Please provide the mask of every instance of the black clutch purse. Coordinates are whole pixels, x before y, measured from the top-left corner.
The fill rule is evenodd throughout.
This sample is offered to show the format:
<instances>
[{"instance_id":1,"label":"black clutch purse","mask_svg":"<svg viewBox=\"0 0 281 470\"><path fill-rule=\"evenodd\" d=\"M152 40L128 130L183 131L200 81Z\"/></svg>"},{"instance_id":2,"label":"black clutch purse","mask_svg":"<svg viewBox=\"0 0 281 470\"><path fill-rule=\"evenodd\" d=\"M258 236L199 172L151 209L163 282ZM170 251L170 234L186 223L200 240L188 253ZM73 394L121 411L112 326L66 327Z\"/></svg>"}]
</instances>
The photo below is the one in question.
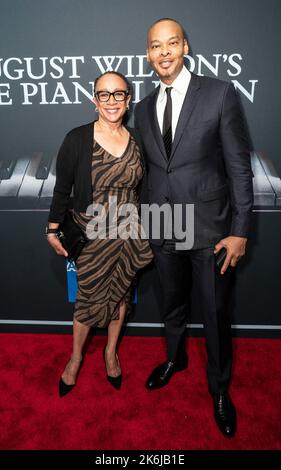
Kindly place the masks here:
<instances>
[{"instance_id":1,"label":"black clutch purse","mask_svg":"<svg viewBox=\"0 0 281 470\"><path fill-rule=\"evenodd\" d=\"M62 244L64 248L68 253L68 261L76 261L78 258L84 246L88 240L87 239L83 232L74 220L71 212L67 211L65 215L64 221L59 227L59 232L58 237Z\"/></svg>"}]
</instances>

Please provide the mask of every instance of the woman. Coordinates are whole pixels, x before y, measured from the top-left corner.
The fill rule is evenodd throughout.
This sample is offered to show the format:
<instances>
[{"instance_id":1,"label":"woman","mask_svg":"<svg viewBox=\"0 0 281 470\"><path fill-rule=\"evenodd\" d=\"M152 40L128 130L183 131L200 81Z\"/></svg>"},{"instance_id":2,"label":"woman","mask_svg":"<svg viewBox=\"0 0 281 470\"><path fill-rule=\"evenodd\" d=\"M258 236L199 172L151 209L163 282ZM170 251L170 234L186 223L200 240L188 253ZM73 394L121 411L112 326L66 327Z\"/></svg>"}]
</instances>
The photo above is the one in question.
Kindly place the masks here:
<instances>
[{"instance_id":1,"label":"woman","mask_svg":"<svg viewBox=\"0 0 281 470\"><path fill-rule=\"evenodd\" d=\"M102 205L105 216L109 216L110 202L115 200L115 221L118 227L124 227L124 216L117 211L125 204L134 204L137 208L138 202L136 190L144 171L139 148L134 137L134 131L124 126L123 121L131 99L127 78L116 72L106 72L96 79L94 89L94 101L98 115L98 120L74 129L67 134L58 154L56 181L46 232L48 241L58 255L68 256L56 234L60 223L63 222L72 188L74 189L73 210L73 218L87 236L89 233L89 224L91 217L86 212L89 205L98 203ZM73 351L60 379L59 386L59 396L64 396L73 389L82 361L83 346L91 327L108 327L108 340L104 352L104 358L108 380L116 389L120 389L122 377L120 363L117 352L117 344L124 318L129 306L133 280L138 270L148 264L154 258L148 242L144 239L120 236L124 230L115 238L109 236L113 229L109 226L105 237L89 238L77 261L78 292L74 311L73 332ZM137 216L138 231L141 224Z\"/></svg>"}]
</instances>

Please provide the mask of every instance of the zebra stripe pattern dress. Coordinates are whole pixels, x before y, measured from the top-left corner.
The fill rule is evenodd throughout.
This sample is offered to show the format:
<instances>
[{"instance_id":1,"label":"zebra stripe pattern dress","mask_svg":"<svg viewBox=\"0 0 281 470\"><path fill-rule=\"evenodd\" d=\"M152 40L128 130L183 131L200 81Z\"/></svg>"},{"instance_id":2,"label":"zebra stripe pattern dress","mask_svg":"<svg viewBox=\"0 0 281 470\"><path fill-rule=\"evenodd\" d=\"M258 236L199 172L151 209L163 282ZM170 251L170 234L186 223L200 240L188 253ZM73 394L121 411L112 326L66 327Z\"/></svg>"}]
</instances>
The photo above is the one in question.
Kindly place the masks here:
<instances>
[{"instance_id":1,"label":"zebra stripe pattern dress","mask_svg":"<svg viewBox=\"0 0 281 470\"><path fill-rule=\"evenodd\" d=\"M127 147L121 157L115 157L108 152L94 140L93 145L92 172L93 204L100 204L103 209L103 220L107 220L106 229L102 236L93 239L89 234L90 221L95 219L95 214L78 213L74 212L74 219L89 238L76 263L77 267L78 293L74 311L74 318L78 321L92 327L102 328L108 326L109 321L119 319L119 306L124 301L126 305L126 312L130 312L132 289L137 271L149 264L154 257L148 241L137 236L123 237L124 233L128 227L128 217L120 211L123 204L132 204L138 209L138 200L136 192L136 188L144 173L139 150L134 138L130 135ZM138 236L141 232L141 226L139 217L136 210L133 216L135 218L133 227L137 228ZM118 229L118 235L114 239L112 235L114 230L116 235L116 225Z\"/></svg>"}]
</instances>

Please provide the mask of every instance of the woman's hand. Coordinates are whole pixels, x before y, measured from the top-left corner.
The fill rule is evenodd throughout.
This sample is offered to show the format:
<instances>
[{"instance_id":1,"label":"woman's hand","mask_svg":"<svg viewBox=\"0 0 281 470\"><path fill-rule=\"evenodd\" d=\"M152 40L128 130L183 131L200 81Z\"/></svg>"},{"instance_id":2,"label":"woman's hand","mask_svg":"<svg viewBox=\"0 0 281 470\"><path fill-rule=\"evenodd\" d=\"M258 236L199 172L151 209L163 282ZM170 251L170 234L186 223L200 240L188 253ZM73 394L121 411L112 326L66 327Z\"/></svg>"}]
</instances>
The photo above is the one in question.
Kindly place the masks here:
<instances>
[{"instance_id":1,"label":"woman's hand","mask_svg":"<svg viewBox=\"0 0 281 470\"><path fill-rule=\"evenodd\" d=\"M60 241L55 234L48 234L47 236L47 240L50 245L55 251L58 255L64 256L67 257L68 255L67 251L63 248L63 246Z\"/></svg>"}]
</instances>

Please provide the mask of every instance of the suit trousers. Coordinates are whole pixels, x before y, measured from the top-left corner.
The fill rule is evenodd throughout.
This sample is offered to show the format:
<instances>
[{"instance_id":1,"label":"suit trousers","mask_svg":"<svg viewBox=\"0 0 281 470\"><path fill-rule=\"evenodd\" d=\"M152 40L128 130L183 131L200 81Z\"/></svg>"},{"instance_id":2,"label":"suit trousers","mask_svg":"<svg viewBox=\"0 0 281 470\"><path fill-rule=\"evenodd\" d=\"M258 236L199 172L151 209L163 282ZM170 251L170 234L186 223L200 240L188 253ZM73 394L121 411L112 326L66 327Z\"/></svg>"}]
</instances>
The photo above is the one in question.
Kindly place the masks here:
<instances>
[{"instance_id":1,"label":"suit trousers","mask_svg":"<svg viewBox=\"0 0 281 470\"><path fill-rule=\"evenodd\" d=\"M221 275L215 263L214 247L192 250L176 250L174 240L165 240L162 246L150 244L154 253L156 267L160 280L162 291L162 311L166 337L168 360L174 361L182 351L186 328L187 319L189 311L191 286L194 297L193 303L198 307L202 315L205 334L208 359L207 366L207 374L210 394L215 394L227 390L230 378L232 361L232 350L231 321L228 306L231 289L234 279L234 269L229 266L225 274Z\"/></svg>"}]
</instances>

